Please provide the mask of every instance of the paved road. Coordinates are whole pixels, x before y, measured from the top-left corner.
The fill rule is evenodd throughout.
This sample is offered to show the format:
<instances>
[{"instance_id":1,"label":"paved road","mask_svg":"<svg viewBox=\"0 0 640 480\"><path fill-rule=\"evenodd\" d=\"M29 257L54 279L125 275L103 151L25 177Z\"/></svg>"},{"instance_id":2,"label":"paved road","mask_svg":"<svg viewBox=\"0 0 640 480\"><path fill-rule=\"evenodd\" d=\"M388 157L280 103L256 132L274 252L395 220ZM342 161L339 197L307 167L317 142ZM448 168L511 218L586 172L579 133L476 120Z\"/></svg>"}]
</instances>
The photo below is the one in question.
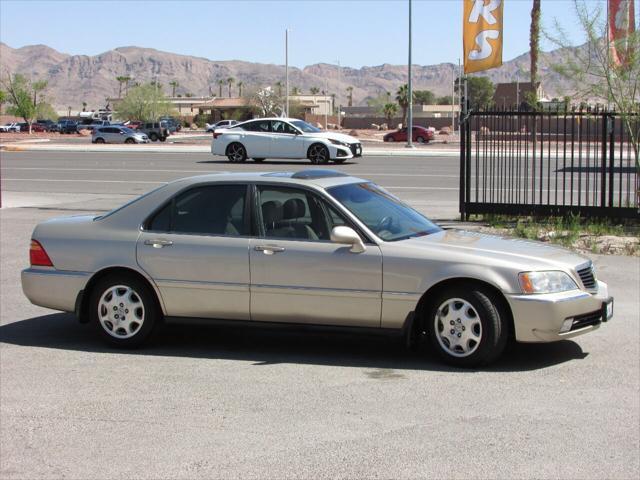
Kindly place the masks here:
<instances>
[{"instance_id":1,"label":"paved road","mask_svg":"<svg viewBox=\"0 0 640 480\"><path fill-rule=\"evenodd\" d=\"M27 151L23 152L1 152L3 204L9 206L19 206L52 201L61 205L68 204L78 200L84 204L88 201L102 200L98 205L105 209L105 199L113 198L116 205L129 197L118 198L113 195L138 195L168 181L187 176L224 171L252 171L299 170L311 167L308 162L267 161L260 165L250 162L238 165L230 163L220 157L213 157L209 154L145 153L104 153L44 152ZM455 218L458 208L458 161L453 157L364 157L334 168L339 170L370 179L384 186L433 218Z\"/></svg>"},{"instance_id":2,"label":"paved road","mask_svg":"<svg viewBox=\"0 0 640 480\"><path fill-rule=\"evenodd\" d=\"M625 257L593 257L600 275L616 297L615 320L591 335L550 345L517 345L493 367L477 372L443 367L435 358L406 352L396 339L223 328L166 327L151 345L139 351L119 352L105 348L87 326L78 325L71 316L30 305L20 292L19 273L27 262L27 247L34 224L47 218L104 207L150 187L139 181L153 174L153 181L165 181L193 170L228 169L228 164L196 163L208 158L153 157L53 156L2 153L3 186L15 200L38 202L42 206L0 209L0 478L396 478L637 478L640 473L640 341L639 316L640 259ZM412 159L391 165L379 159L368 158L343 169L383 174L375 180L390 187L450 186L456 182L448 177L415 177L411 174L450 173L453 167L429 158L430 164ZM439 198L429 190L398 190L429 209ZM135 183L82 182L87 179Z\"/></svg>"}]
</instances>

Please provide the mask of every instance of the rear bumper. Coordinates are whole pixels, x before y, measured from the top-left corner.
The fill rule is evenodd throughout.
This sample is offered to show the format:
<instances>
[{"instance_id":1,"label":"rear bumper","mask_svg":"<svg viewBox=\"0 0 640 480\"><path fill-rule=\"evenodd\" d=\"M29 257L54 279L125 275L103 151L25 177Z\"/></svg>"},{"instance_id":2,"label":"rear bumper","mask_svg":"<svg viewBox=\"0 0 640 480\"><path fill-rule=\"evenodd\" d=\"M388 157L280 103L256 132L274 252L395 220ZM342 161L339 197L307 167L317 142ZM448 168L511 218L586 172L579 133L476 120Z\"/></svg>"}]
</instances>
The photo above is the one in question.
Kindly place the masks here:
<instances>
[{"instance_id":1,"label":"rear bumper","mask_svg":"<svg viewBox=\"0 0 640 480\"><path fill-rule=\"evenodd\" d=\"M551 342L570 338L587 333L599 328L602 321L608 321L602 306L614 300L608 295L608 289L606 284L598 281L598 290L594 293L578 290L554 294L532 295L505 295L513 313L516 340L520 342Z\"/></svg>"},{"instance_id":2,"label":"rear bumper","mask_svg":"<svg viewBox=\"0 0 640 480\"><path fill-rule=\"evenodd\" d=\"M80 291L83 290L90 277L89 273L84 272L62 271L51 269L41 269L29 268L22 271L21 276L22 288L25 295L33 304L44 307L63 311L74 312L76 299Z\"/></svg>"}]
</instances>

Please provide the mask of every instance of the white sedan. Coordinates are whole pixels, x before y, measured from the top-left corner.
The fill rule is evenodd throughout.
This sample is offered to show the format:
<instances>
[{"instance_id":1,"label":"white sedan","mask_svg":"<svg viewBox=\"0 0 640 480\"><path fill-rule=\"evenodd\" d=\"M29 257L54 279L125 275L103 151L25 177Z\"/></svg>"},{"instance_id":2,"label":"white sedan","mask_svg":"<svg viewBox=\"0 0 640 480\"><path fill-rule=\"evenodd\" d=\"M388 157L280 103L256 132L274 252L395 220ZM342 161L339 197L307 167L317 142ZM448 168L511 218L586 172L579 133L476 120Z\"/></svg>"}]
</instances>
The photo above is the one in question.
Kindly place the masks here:
<instances>
[{"instance_id":1,"label":"white sedan","mask_svg":"<svg viewBox=\"0 0 640 480\"><path fill-rule=\"evenodd\" d=\"M342 163L347 160L362 155L362 147L359 140L348 135L321 130L302 120L286 118L264 118L252 120L238 124L230 128L214 131L211 149L213 155L225 156L233 163L244 162L248 157L259 163L266 158L299 159L308 159L315 164L325 164L329 162Z\"/></svg>"}]
</instances>

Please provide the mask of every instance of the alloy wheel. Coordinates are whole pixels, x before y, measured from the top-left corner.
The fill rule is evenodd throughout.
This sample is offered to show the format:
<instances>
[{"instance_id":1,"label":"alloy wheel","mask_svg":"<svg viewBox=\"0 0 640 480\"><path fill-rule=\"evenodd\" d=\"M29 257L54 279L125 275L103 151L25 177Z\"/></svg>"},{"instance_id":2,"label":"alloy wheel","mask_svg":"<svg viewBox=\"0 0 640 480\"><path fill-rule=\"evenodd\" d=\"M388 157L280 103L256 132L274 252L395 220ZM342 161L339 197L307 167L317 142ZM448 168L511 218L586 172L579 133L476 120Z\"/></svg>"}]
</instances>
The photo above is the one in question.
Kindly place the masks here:
<instances>
[{"instance_id":1,"label":"alloy wheel","mask_svg":"<svg viewBox=\"0 0 640 480\"><path fill-rule=\"evenodd\" d=\"M128 286L124 285L115 285L107 289L102 295L98 303L98 318L103 329L110 335L118 339L124 339L131 338L139 332L144 322L145 316L145 307L140 296L135 290Z\"/></svg>"},{"instance_id":2,"label":"alloy wheel","mask_svg":"<svg viewBox=\"0 0 640 480\"><path fill-rule=\"evenodd\" d=\"M309 154L309 158L313 164L320 164L328 162L328 153L326 148L322 145L315 145L311 147Z\"/></svg>"}]
</instances>

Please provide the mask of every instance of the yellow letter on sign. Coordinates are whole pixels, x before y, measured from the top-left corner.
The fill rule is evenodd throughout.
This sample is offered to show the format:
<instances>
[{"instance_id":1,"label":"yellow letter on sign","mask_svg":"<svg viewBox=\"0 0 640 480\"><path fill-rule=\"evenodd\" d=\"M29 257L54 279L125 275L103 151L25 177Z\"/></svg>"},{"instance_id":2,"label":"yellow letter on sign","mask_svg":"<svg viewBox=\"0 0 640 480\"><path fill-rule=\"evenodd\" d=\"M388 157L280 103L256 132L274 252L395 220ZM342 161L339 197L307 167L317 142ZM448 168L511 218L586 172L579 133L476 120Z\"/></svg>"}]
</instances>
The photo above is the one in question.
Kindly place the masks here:
<instances>
[{"instance_id":1,"label":"yellow letter on sign","mask_svg":"<svg viewBox=\"0 0 640 480\"><path fill-rule=\"evenodd\" d=\"M485 70L502 65L503 17L503 0L464 0L463 23L464 73L471 73Z\"/></svg>"}]
</instances>

